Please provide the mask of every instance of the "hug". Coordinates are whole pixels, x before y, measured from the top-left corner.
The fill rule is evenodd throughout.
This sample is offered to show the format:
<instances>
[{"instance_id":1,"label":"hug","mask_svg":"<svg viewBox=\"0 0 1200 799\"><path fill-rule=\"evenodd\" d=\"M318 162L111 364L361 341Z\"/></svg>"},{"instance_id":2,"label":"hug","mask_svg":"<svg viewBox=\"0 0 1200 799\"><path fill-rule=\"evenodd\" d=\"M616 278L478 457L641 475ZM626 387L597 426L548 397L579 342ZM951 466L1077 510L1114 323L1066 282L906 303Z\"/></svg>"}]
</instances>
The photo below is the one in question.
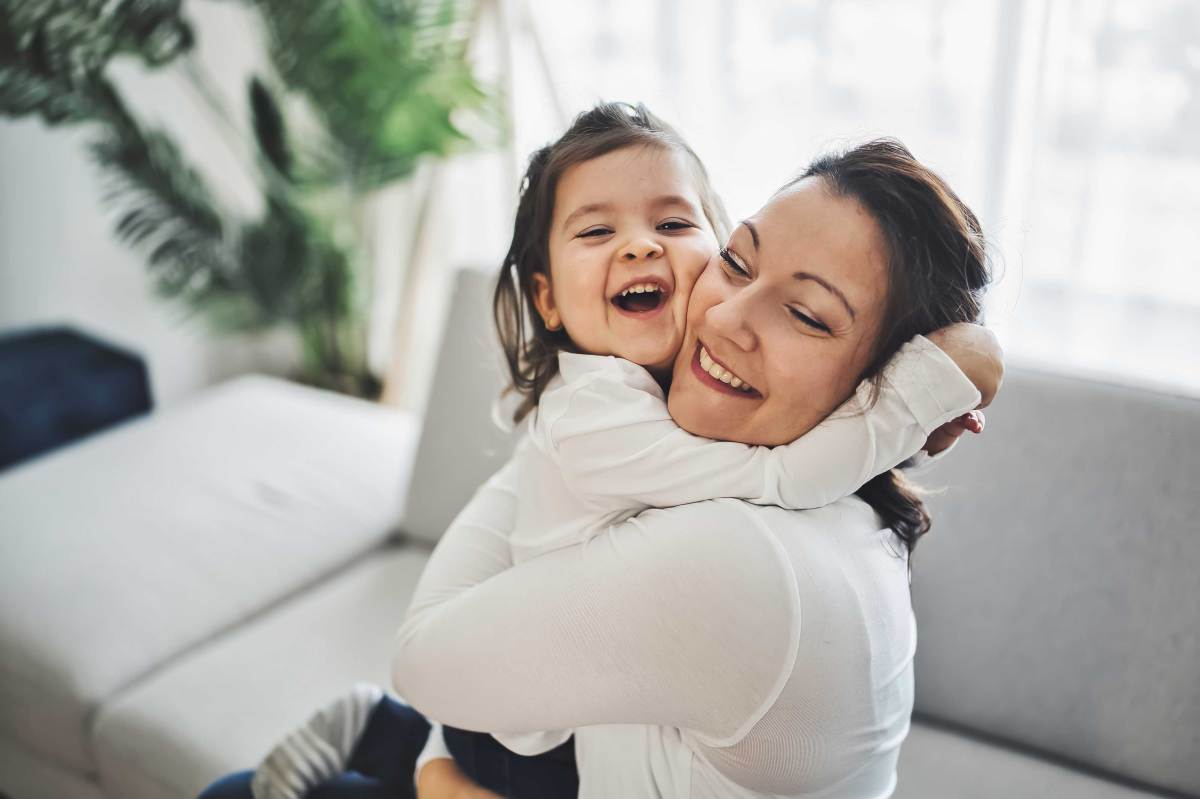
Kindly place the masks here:
<instances>
[{"instance_id":1,"label":"hug","mask_svg":"<svg viewBox=\"0 0 1200 799\"><path fill-rule=\"evenodd\" d=\"M522 185L511 244L497 279L493 311L511 382L506 409L525 428L515 454L471 499L434 550L396 637L391 697L381 686L357 685L280 742L258 768L217 780L202 797L567 796L602 797L888 797L896 787L896 761L912 715L916 625L909 594L910 558L932 521L907 473L929 460L950 457L963 432L983 432L982 414L1003 382L1003 358L994 337L979 324L990 273L983 233L975 216L947 184L894 140L878 140L820 157L783 185L750 217L731 224L701 162L679 134L641 105L604 103L580 115L563 137L533 154Z\"/></svg>"}]
</instances>

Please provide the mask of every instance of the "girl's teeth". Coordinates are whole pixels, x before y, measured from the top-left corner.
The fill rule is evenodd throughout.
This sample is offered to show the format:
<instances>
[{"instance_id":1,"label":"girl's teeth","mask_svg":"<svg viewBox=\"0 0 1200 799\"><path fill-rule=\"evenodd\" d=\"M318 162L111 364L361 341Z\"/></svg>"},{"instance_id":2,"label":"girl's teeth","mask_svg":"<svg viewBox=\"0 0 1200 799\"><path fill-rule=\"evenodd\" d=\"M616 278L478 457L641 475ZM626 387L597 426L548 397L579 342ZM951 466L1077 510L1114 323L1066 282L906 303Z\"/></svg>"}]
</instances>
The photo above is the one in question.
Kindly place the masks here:
<instances>
[{"instance_id":1,"label":"girl's teeth","mask_svg":"<svg viewBox=\"0 0 1200 799\"><path fill-rule=\"evenodd\" d=\"M730 383L733 387L737 388L741 386L744 382L735 376L732 379Z\"/></svg>"},{"instance_id":2,"label":"girl's teeth","mask_svg":"<svg viewBox=\"0 0 1200 799\"><path fill-rule=\"evenodd\" d=\"M659 291L658 285L646 283L648 284L638 284L629 287L621 292L622 296L635 293L642 293Z\"/></svg>"}]
</instances>

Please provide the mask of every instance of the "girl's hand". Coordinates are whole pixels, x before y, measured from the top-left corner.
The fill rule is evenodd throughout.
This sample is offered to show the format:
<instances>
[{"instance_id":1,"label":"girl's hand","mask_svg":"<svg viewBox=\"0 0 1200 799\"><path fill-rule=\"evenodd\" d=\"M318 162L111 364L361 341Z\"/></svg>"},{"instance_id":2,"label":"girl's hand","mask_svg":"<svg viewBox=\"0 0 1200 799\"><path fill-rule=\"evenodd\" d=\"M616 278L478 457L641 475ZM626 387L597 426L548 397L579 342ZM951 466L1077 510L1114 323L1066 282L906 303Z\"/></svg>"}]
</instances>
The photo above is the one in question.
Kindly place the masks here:
<instances>
[{"instance_id":1,"label":"girl's hand","mask_svg":"<svg viewBox=\"0 0 1200 799\"><path fill-rule=\"evenodd\" d=\"M928 334L927 338L940 348L954 361L980 392L982 398L979 407L986 407L992 402L1002 383L1004 374L1003 351L994 333L979 324L960 323L945 327Z\"/></svg>"},{"instance_id":2,"label":"girl's hand","mask_svg":"<svg viewBox=\"0 0 1200 799\"><path fill-rule=\"evenodd\" d=\"M421 768L418 776L417 793L418 799L502 799L504 798L476 784L461 772L453 760L448 758L439 758L428 762Z\"/></svg>"},{"instance_id":3,"label":"girl's hand","mask_svg":"<svg viewBox=\"0 0 1200 799\"><path fill-rule=\"evenodd\" d=\"M929 455L935 455L950 447L959 436L968 431L977 434L984 432L985 420L982 411L971 411L943 425L934 431L929 437L924 448Z\"/></svg>"}]
</instances>

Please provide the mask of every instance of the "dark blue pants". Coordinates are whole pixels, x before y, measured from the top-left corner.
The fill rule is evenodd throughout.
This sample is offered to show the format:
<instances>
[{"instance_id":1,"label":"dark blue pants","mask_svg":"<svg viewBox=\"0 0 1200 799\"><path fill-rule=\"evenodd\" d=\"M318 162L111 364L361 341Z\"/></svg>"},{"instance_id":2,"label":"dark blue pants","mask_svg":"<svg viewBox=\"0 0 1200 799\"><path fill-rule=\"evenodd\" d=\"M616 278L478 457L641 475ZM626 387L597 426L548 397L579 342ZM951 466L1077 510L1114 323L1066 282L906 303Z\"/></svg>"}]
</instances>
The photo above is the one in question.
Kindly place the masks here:
<instances>
[{"instance_id":1,"label":"dark blue pants","mask_svg":"<svg viewBox=\"0 0 1200 799\"><path fill-rule=\"evenodd\" d=\"M374 709L352 753L345 772L312 789L305 799L416 799L412 776L416 761L428 737L430 724L421 714L407 706L385 697ZM445 727L444 734L447 746L461 771L480 785L511 799L575 799L579 789L573 738L550 752L530 757L513 754L487 734ZM250 787L253 771L244 771L229 775L211 784L198 799L253 799Z\"/></svg>"}]
</instances>

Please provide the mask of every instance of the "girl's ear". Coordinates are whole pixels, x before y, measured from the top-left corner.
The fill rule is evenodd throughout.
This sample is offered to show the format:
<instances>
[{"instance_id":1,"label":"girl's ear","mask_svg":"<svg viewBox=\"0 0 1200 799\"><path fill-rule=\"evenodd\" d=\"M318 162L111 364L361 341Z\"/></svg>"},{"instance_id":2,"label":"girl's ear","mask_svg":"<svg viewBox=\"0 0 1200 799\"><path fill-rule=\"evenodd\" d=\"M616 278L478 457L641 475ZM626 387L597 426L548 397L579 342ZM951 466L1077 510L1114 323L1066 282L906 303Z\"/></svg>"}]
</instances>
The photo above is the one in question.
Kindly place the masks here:
<instances>
[{"instance_id":1,"label":"girl's ear","mask_svg":"<svg viewBox=\"0 0 1200 799\"><path fill-rule=\"evenodd\" d=\"M550 331L556 331L562 328L562 323L554 301L549 279L545 274L538 272L532 275L534 286L534 304L546 327Z\"/></svg>"}]
</instances>

